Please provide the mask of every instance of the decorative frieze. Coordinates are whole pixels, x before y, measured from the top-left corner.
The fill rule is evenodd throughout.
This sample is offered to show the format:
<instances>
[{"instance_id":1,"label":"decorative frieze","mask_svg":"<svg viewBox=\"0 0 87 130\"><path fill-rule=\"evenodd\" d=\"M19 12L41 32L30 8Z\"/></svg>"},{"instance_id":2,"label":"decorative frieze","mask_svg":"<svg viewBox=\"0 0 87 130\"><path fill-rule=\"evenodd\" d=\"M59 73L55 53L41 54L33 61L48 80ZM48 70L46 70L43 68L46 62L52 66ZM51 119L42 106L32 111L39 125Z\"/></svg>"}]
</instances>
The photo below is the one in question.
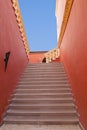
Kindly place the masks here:
<instances>
[{"instance_id":1,"label":"decorative frieze","mask_svg":"<svg viewBox=\"0 0 87 130\"><path fill-rule=\"evenodd\" d=\"M74 0L67 0L66 3L64 14L63 20L61 28L61 31L59 37L58 44L58 48L60 48L63 37L65 32L68 21L70 14L72 6ZM57 7L57 6L56 5L56 7Z\"/></svg>"},{"instance_id":2,"label":"decorative frieze","mask_svg":"<svg viewBox=\"0 0 87 130\"><path fill-rule=\"evenodd\" d=\"M28 58L29 60L29 53L30 51L27 39L26 34L24 28L23 22L20 10L18 2L18 0L12 0L12 3L14 10L17 22L18 22L18 24L21 35L24 45L25 50Z\"/></svg>"},{"instance_id":3,"label":"decorative frieze","mask_svg":"<svg viewBox=\"0 0 87 130\"><path fill-rule=\"evenodd\" d=\"M52 61L52 60L56 60L55 59L60 57L60 50L58 48L54 48L56 49L51 50L46 53L45 54L46 59L46 63L48 63Z\"/></svg>"}]
</instances>

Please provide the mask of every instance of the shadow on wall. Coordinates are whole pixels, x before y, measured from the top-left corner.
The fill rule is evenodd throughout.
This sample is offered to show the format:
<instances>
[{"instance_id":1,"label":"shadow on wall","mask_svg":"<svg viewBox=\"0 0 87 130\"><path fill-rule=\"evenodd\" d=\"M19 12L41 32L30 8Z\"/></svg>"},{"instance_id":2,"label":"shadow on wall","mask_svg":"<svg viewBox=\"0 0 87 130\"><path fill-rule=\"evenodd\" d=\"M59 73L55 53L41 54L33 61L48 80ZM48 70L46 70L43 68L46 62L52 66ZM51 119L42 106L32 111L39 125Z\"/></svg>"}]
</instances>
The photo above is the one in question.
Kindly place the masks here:
<instances>
[{"instance_id":1,"label":"shadow on wall","mask_svg":"<svg viewBox=\"0 0 87 130\"><path fill-rule=\"evenodd\" d=\"M42 63L46 63L46 58L44 57L42 61Z\"/></svg>"}]
</instances>

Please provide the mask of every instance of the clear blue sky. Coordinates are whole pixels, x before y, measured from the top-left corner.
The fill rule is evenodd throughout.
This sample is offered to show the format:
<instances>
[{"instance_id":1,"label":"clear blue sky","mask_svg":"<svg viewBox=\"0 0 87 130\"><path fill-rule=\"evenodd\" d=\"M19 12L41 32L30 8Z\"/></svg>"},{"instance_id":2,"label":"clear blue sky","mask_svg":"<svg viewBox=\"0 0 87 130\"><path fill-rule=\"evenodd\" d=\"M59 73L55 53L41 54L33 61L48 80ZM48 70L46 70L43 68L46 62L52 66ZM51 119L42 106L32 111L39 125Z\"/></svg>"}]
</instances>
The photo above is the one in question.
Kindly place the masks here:
<instances>
[{"instance_id":1,"label":"clear blue sky","mask_svg":"<svg viewBox=\"0 0 87 130\"><path fill-rule=\"evenodd\" d=\"M45 51L55 48L57 45L57 36L56 23L55 10L55 6L56 0L18 0L19 2L19 3L21 10L23 20L25 28L26 33L30 48L31 51Z\"/></svg>"}]
</instances>

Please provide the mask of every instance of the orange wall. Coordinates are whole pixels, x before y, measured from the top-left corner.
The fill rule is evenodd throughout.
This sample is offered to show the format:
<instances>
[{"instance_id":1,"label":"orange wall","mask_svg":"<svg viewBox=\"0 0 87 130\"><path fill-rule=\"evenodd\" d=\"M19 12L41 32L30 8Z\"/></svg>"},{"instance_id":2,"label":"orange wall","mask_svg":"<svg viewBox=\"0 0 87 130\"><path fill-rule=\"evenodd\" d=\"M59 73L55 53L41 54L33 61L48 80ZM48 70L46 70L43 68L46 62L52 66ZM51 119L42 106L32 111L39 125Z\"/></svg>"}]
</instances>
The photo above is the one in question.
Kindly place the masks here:
<instances>
[{"instance_id":1,"label":"orange wall","mask_svg":"<svg viewBox=\"0 0 87 130\"><path fill-rule=\"evenodd\" d=\"M73 90L76 101L77 107L78 105L78 110L80 114L80 120L83 125L85 128L87 130L87 0L74 0L73 6L71 12L68 23L63 39L61 46L61 60L64 64L66 70L68 74L72 89Z\"/></svg>"},{"instance_id":2,"label":"orange wall","mask_svg":"<svg viewBox=\"0 0 87 130\"><path fill-rule=\"evenodd\" d=\"M44 57L44 54L47 53L43 51L41 52L33 52L29 53L29 62L32 63L41 63Z\"/></svg>"},{"instance_id":3,"label":"orange wall","mask_svg":"<svg viewBox=\"0 0 87 130\"><path fill-rule=\"evenodd\" d=\"M0 122L2 118L2 115L8 103L8 98L9 100L10 95L13 90L19 79L19 77L24 68L28 62L26 54L24 48L23 44L19 30L16 19L12 5L11 0L0 0ZM10 51L11 52L8 64L7 70L5 73L4 68L4 56L6 51Z\"/></svg>"}]
</instances>

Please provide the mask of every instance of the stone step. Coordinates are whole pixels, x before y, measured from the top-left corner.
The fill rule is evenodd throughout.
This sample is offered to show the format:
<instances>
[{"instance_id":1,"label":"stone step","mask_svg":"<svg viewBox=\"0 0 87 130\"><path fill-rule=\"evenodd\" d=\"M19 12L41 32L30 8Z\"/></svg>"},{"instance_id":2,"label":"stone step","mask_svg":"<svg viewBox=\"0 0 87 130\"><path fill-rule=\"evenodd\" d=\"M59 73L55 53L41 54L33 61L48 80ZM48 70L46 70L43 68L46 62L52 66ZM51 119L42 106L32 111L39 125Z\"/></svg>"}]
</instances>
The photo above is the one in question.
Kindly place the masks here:
<instances>
[{"instance_id":1,"label":"stone step","mask_svg":"<svg viewBox=\"0 0 87 130\"><path fill-rule=\"evenodd\" d=\"M76 113L75 106L71 106L67 105L69 106L61 105L59 107L59 104L45 104L43 105L44 104L40 105L35 104L37 105L31 105L33 104L29 105L28 104L26 105L18 105L20 104L16 105L18 104L14 105L13 104L9 105L9 110L17 110L22 111L20 110L28 111L26 110L31 111L39 111L37 112L44 111L54 111L52 110L57 111L66 111L64 112L69 111L73 111L71 112L75 111Z\"/></svg>"},{"instance_id":2,"label":"stone step","mask_svg":"<svg viewBox=\"0 0 87 130\"><path fill-rule=\"evenodd\" d=\"M52 116L54 115L50 116L11 116L7 115L4 119L4 123L13 124L35 124L33 125L38 124L40 125L41 124L45 125L43 124L47 125L51 124L52 125L56 125L61 124L59 125L69 124L67 125L72 124L78 124L79 122L78 118L76 117L78 116L71 117L73 116L63 116L65 115L61 116Z\"/></svg>"},{"instance_id":3,"label":"stone step","mask_svg":"<svg viewBox=\"0 0 87 130\"><path fill-rule=\"evenodd\" d=\"M41 88L37 89L39 88L18 88L13 91L16 92L20 93L18 92L23 93L27 93L25 94L29 93L27 94L34 93L42 93L40 94L44 93L46 94L49 93L63 93L61 94L67 93L71 93L71 89L69 88L56 88L56 91L55 88L43 88L45 89Z\"/></svg>"},{"instance_id":4,"label":"stone step","mask_svg":"<svg viewBox=\"0 0 87 130\"><path fill-rule=\"evenodd\" d=\"M68 88L72 89L68 86L70 85L60 86L62 85L58 86L49 85L51 86L45 85L40 85L42 86L38 85L19 85L15 88L18 89L44 89L42 88L47 89L56 89L54 90L59 89L70 89Z\"/></svg>"},{"instance_id":5,"label":"stone step","mask_svg":"<svg viewBox=\"0 0 87 130\"><path fill-rule=\"evenodd\" d=\"M65 68L57 68L59 67L55 68L51 68L53 67L47 68L41 68L37 67L39 68L28 68L23 71L24 72L31 72L29 71L34 72L52 72L52 73L56 71L59 72L65 72L64 69Z\"/></svg>"},{"instance_id":6,"label":"stone step","mask_svg":"<svg viewBox=\"0 0 87 130\"><path fill-rule=\"evenodd\" d=\"M52 75L52 76L55 76L56 75L56 76L60 76L61 77L61 76L67 76L67 74L64 72L64 73L61 73L61 72L59 73L58 72L53 72L52 73L50 72L48 73L48 72L45 73L44 71L43 73L34 73L34 75L33 75L33 72L31 73L31 75L29 75L30 74L30 72L26 72L25 74L23 71L22 76L24 75L25 76L28 75L29 76L33 75L33 76L36 75L39 76L39 75L42 75L43 76L43 75L50 76ZM50 75L50 74L52 74ZM29 74L28 73L29 73Z\"/></svg>"},{"instance_id":7,"label":"stone step","mask_svg":"<svg viewBox=\"0 0 87 130\"><path fill-rule=\"evenodd\" d=\"M30 103L35 104L49 104L47 103L51 104L62 103L60 104L67 103L74 103L74 99L73 101L72 98L67 98L69 99L65 98L54 98L56 99L52 98L23 98L25 99L17 98L11 98L13 99L9 100L9 103L18 103L22 104L20 103L28 104L26 103L32 104Z\"/></svg>"},{"instance_id":8,"label":"stone step","mask_svg":"<svg viewBox=\"0 0 87 130\"><path fill-rule=\"evenodd\" d=\"M67 91L67 90L71 91L71 88L67 87L57 87L56 90L53 86L53 88L42 88L44 87L39 88L35 87L37 88L28 88L30 87L26 88L19 87L14 90L18 91L16 90L20 91L19 90L23 91L27 90L28 92L28 90L33 92L34 91L49 91L47 92L52 91L53 91L57 92L59 90L63 90Z\"/></svg>"},{"instance_id":9,"label":"stone step","mask_svg":"<svg viewBox=\"0 0 87 130\"><path fill-rule=\"evenodd\" d=\"M27 98L28 97L21 99L23 98L13 97L12 100L14 99L15 101L15 99L28 100L63 100L61 99L65 100L63 99L68 100L73 100L73 97L61 97L63 98L59 97L58 98L56 97L55 99L51 97L44 97L40 98L42 97L37 98L39 97L35 98L37 97L33 98L35 97Z\"/></svg>"},{"instance_id":10,"label":"stone step","mask_svg":"<svg viewBox=\"0 0 87 130\"><path fill-rule=\"evenodd\" d=\"M60 88L58 87L62 88L63 87L70 88L70 85L68 84L61 83L63 84L59 83L57 84L49 84L51 85L47 84L43 85L44 84L37 84L39 85L35 84L32 84L31 86L27 84L23 85L25 84L20 84L22 85L18 84L17 87L26 87L24 86L29 87L27 86L32 87L36 87L34 88L39 87L43 88L41 87L45 88L44 87L48 88L46 87L51 88L57 87Z\"/></svg>"},{"instance_id":11,"label":"stone step","mask_svg":"<svg viewBox=\"0 0 87 130\"><path fill-rule=\"evenodd\" d=\"M34 103L30 102L32 103L24 102L26 103L15 102L11 102L11 103L8 108L8 110L26 110L24 111L28 110L32 110L34 111L38 110L36 111L47 110L51 110L49 109L57 111L55 110L65 110L66 111L71 110L71 111L75 110L76 112L77 109L75 105L73 104L75 103L44 103L46 102L42 103L43 102L39 103Z\"/></svg>"},{"instance_id":12,"label":"stone step","mask_svg":"<svg viewBox=\"0 0 87 130\"><path fill-rule=\"evenodd\" d=\"M39 68L29 68L24 70L24 72L46 72L50 73L53 72L51 73L55 72L53 73L57 72L62 73L60 72L65 73L64 68L43 68L37 67Z\"/></svg>"},{"instance_id":13,"label":"stone step","mask_svg":"<svg viewBox=\"0 0 87 130\"><path fill-rule=\"evenodd\" d=\"M64 66L56 65L52 65L54 66L27 66L25 69L25 70L30 69L64 69Z\"/></svg>"},{"instance_id":14,"label":"stone step","mask_svg":"<svg viewBox=\"0 0 87 130\"><path fill-rule=\"evenodd\" d=\"M42 103L44 104L40 103L35 104L31 103L22 104L24 103L17 104L19 103L14 103L12 102L9 106L10 109L13 109L18 107L24 110L26 108L30 108L35 107L33 108L38 107L38 108L43 107L41 108L45 107L43 108L48 107L53 107L51 106L56 107L58 108L56 109L64 109L65 110L66 109L75 110L76 106L75 107L74 103L57 103L59 104L51 103L46 103L48 104Z\"/></svg>"},{"instance_id":15,"label":"stone step","mask_svg":"<svg viewBox=\"0 0 87 130\"><path fill-rule=\"evenodd\" d=\"M28 66L24 69L26 70L27 69L64 69L64 66L58 65L53 65L49 66Z\"/></svg>"},{"instance_id":16,"label":"stone step","mask_svg":"<svg viewBox=\"0 0 87 130\"><path fill-rule=\"evenodd\" d=\"M56 74L52 75L49 75L45 74L47 75L43 74L37 75L38 74L31 75L33 74L29 75L21 75L21 78L19 79L28 78L48 78L46 77L53 78L66 78L67 80L67 78L66 74L60 75Z\"/></svg>"},{"instance_id":17,"label":"stone step","mask_svg":"<svg viewBox=\"0 0 87 130\"><path fill-rule=\"evenodd\" d=\"M56 72L60 73L64 73L64 70L62 69L51 69L53 70L47 69L34 69L36 70L32 69L28 69L23 72L25 73L29 72L29 73L33 72L36 73L34 72L38 73L36 72L46 73L44 72L48 73L52 72L52 73Z\"/></svg>"},{"instance_id":18,"label":"stone step","mask_svg":"<svg viewBox=\"0 0 87 130\"><path fill-rule=\"evenodd\" d=\"M67 80L63 81L65 80L52 81L53 80L47 81L48 80L44 81L38 81L40 82L36 81L32 80L33 81L26 81L24 80L23 82L23 80L18 83L20 84L25 84L23 85L30 84L28 85L33 84L41 84L39 85L46 84L50 84L48 85L53 84L55 87L55 84L68 84L68 81Z\"/></svg>"},{"instance_id":19,"label":"stone step","mask_svg":"<svg viewBox=\"0 0 87 130\"><path fill-rule=\"evenodd\" d=\"M26 68L31 67L64 67L64 65L62 64L57 64L59 63L55 64L51 63L47 64L48 63L44 64L40 63L42 64L28 64Z\"/></svg>"},{"instance_id":20,"label":"stone step","mask_svg":"<svg viewBox=\"0 0 87 130\"><path fill-rule=\"evenodd\" d=\"M48 75L38 75L34 74L35 75L21 75L21 79L26 78L47 78L47 77L50 78L58 78L59 79L64 78L68 79L67 78L65 74L63 75L49 75L50 76L48 77Z\"/></svg>"},{"instance_id":21,"label":"stone step","mask_svg":"<svg viewBox=\"0 0 87 130\"><path fill-rule=\"evenodd\" d=\"M69 92L70 94L71 90L69 89L64 89L66 90L62 89L55 89L57 90L51 89L17 89L13 92L17 92L18 94L21 93L27 93L25 94L34 93L56 93L54 92L61 93L68 93Z\"/></svg>"},{"instance_id":22,"label":"stone step","mask_svg":"<svg viewBox=\"0 0 87 130\"><path fill-rule=\"evenodd\" d=\"M60 82L55 82L57 83L52 82L48 82L48 83L47 85L47 82L39 82L41 83L35 82L28 82L30 83L27 82L23 83L25 82L20 82L19 81L18 86L22 86L20 85L25 86L29 86L27 85L32 86L36 86L34 85L39 86L40 85L47 86L49 84L49 87L51 85L58 86L56 85L60 84L60 86L64 86L62 85L65 84L65 86L69 86L69 84L65 82L66 83L62 82L64 83Z\"/></svg>"},{"instance_id":23,"label":"stone step","mask_svg":"<svg viewBox=\"0 0 87 130\"><path fill-rule=\"evenodd\" d=\"M67 74L63 71L64 72L57 71L59 72L55 71L56 72L52 71L54 72L50 71L49 72L45 71L37 71L39 72L33 71L34 72L30 71L28 72L27 70L27 72L23 72L23 75L27 75L31 74L29 75L35 74L39 75L43 74L47 75L45 74L49 75L53 75L58 74L56 75L60 74L58 75L63 74Z\"/></svg>"},{"instance_id":24,"label":"stone step","mask_svg":"<svg viewBox=\"0 0 87 130\"><path fill-rule=\"evenodd\" d=\"M33 67L63 67L65 66L61 63L53 64L54 63L46 64L48 63L44 64L40 63L42 64L27 64L26 68Z\"/></svg>"},{"instance_id":25,"label":"stone step","mask_svg":"<svg viewBox=\"0 0 87 130\"><path fill-rule=\"evenodd\" d=\"M31 67L43 67L41 66L45 67L49 66L47 67L53 66L51 67L55 66L53 67L58 66L56 67L60 66L64 66L63 65L62 63L48 63L44 64L40 63L29 63L26 67L26 68Z\"/></svg>"},{"instance_id":26,"label":"stone step","mask_svg":"<svg viewBox=\"0 0 87 130\"><path fill-rule=\"evenodd\" d=\"M61 98L59 97L66 97L64 98L69 97L73 96L72 95L71 93L31 93L33 94L29 93L31 94L21 93L23 94L16 94L12 95L13 97L22 98L33 98L31 97L35 98L39 98L39 97L41 98L46 97L51 98L49 97L55 98L59 98L57 97Z\"/></svg>"},{"instance_id":27,"label":"stone step","mask_svg":"<svg viewBox=\"0 0 87 130\"><path fill-rule=\"evenodd\" d=\"M77 115L75 110L56 110L52 109L54 110L48 110L50 109L46 110L41 109L37 110L38 109L34 110L25 110L27 111L23 110L19 109L19 110L16 109L14 110L11 109L7 111L7 115L12 116L43 116L41 115L46 116L64 116L62 115L69 116L76 116Z\"/></svg>"},{"instance_id":28,"label":"stone step","mask_svg":"<svg viewBox=\"0 0 87 130\"><path fill-rule=\"evenodd\" d=\"M52 101L50 100L46 100L44 101L43 99L41 103L41 100L40 100L33 102L33 100L32 100L25 102L24 101L22 102L23 101L19 99L17 100L9 100L10 104L8 105L19 105L17 106L22 105L23 107L23 103L25 107L25 105L28 106L26 105L30 106L28 105L33 106L41 106L39 105L44 106L49 105L50 106L54 105L55 107L55 105L60 106L66 106L64 105L68 106L71 106L76 108L75 103L74 105L74 101L68 100L68 102L65 100L58 101L56 100ZM45 103L45 101L46 101L46 102ZM67 102L64 102L65 101Z\"/></svg>"},{"instance_id":29,"label":"stone step","mask_svg":"<svg viewBox=\"0 0 87 130\"><path fill-rule=\"evenodd\" d=\"M25 78L23 80L22 78L19 82L19 83L24 82L24 83L27 82L31 83L34 82L35 83L36 82L37 84L38 81L42 83L44 82L48 83L46 82L50 83L49 82L53 83L51 82L55 83L54 84L58 82L59 84L59 82L62 83L67 83L69 82L65 79L44 79L44 78L39 80L39 78L37 79L31 78L33 79L28 78L30 79L26 78L28 79Z\"/></svg>"},{"instance_id":30,"label":"stone step","mask_svg":"<svg viewBox=\"0 0 87 130\"><path fill-rule=\"evenodd\" d=\"M26 68L31 67L54 67L52 66L57 67L55 66L59 67L57 66L63 66L64 67L62 63L54 63L56 64L52 63L45 63L47 64L38 63L34 64L36 63L33 64L29 63L26 67Z\"/></svg>"},{"instance_id":31,"label":"stone step","mask_svg":"<svg viewBox=\"0 0 87 130\"><path fill-rule=\"evenodd\" d=\"M28 66L24 69L26 70L31 69L37 70L35 69L55 69L53 70L58 69L64 69L64 66L59 66L61 65L57 66L59 65L55 66Z\"/></svg>"},{"instance_id":32,"label":"stone step","mask_svg":"<svg viewBox=\"0 0 87 130\"><path fill-rule=\"evenodd\" d=\"M56 68L52 67L39 67L33 68L29 67L31 68L27 68L23 71L25 72L26 71L51 71L49 70L56 71L64 71L64 67L54 67Z\"/></svg>"},{"instance_id":33,"label":"stone step","mask_svg":"<svg viewBox=\"0 0 87 130\"><path fill-rule=\"evenodd\" d=\"M47 77L49 78L45 77L27 77L23 78L19 81L24 81L22 80L27 81L28 80L29 81L33 81L31 80L38 81L38 80L41 81L45 80L46 82L46 80L49 81L49 80L53 81L54 80L55 81L60 80L64 80L64 81L68 79L65 77L57 77L59 78L55 77Z\"/></svg>"}]
</instances>

